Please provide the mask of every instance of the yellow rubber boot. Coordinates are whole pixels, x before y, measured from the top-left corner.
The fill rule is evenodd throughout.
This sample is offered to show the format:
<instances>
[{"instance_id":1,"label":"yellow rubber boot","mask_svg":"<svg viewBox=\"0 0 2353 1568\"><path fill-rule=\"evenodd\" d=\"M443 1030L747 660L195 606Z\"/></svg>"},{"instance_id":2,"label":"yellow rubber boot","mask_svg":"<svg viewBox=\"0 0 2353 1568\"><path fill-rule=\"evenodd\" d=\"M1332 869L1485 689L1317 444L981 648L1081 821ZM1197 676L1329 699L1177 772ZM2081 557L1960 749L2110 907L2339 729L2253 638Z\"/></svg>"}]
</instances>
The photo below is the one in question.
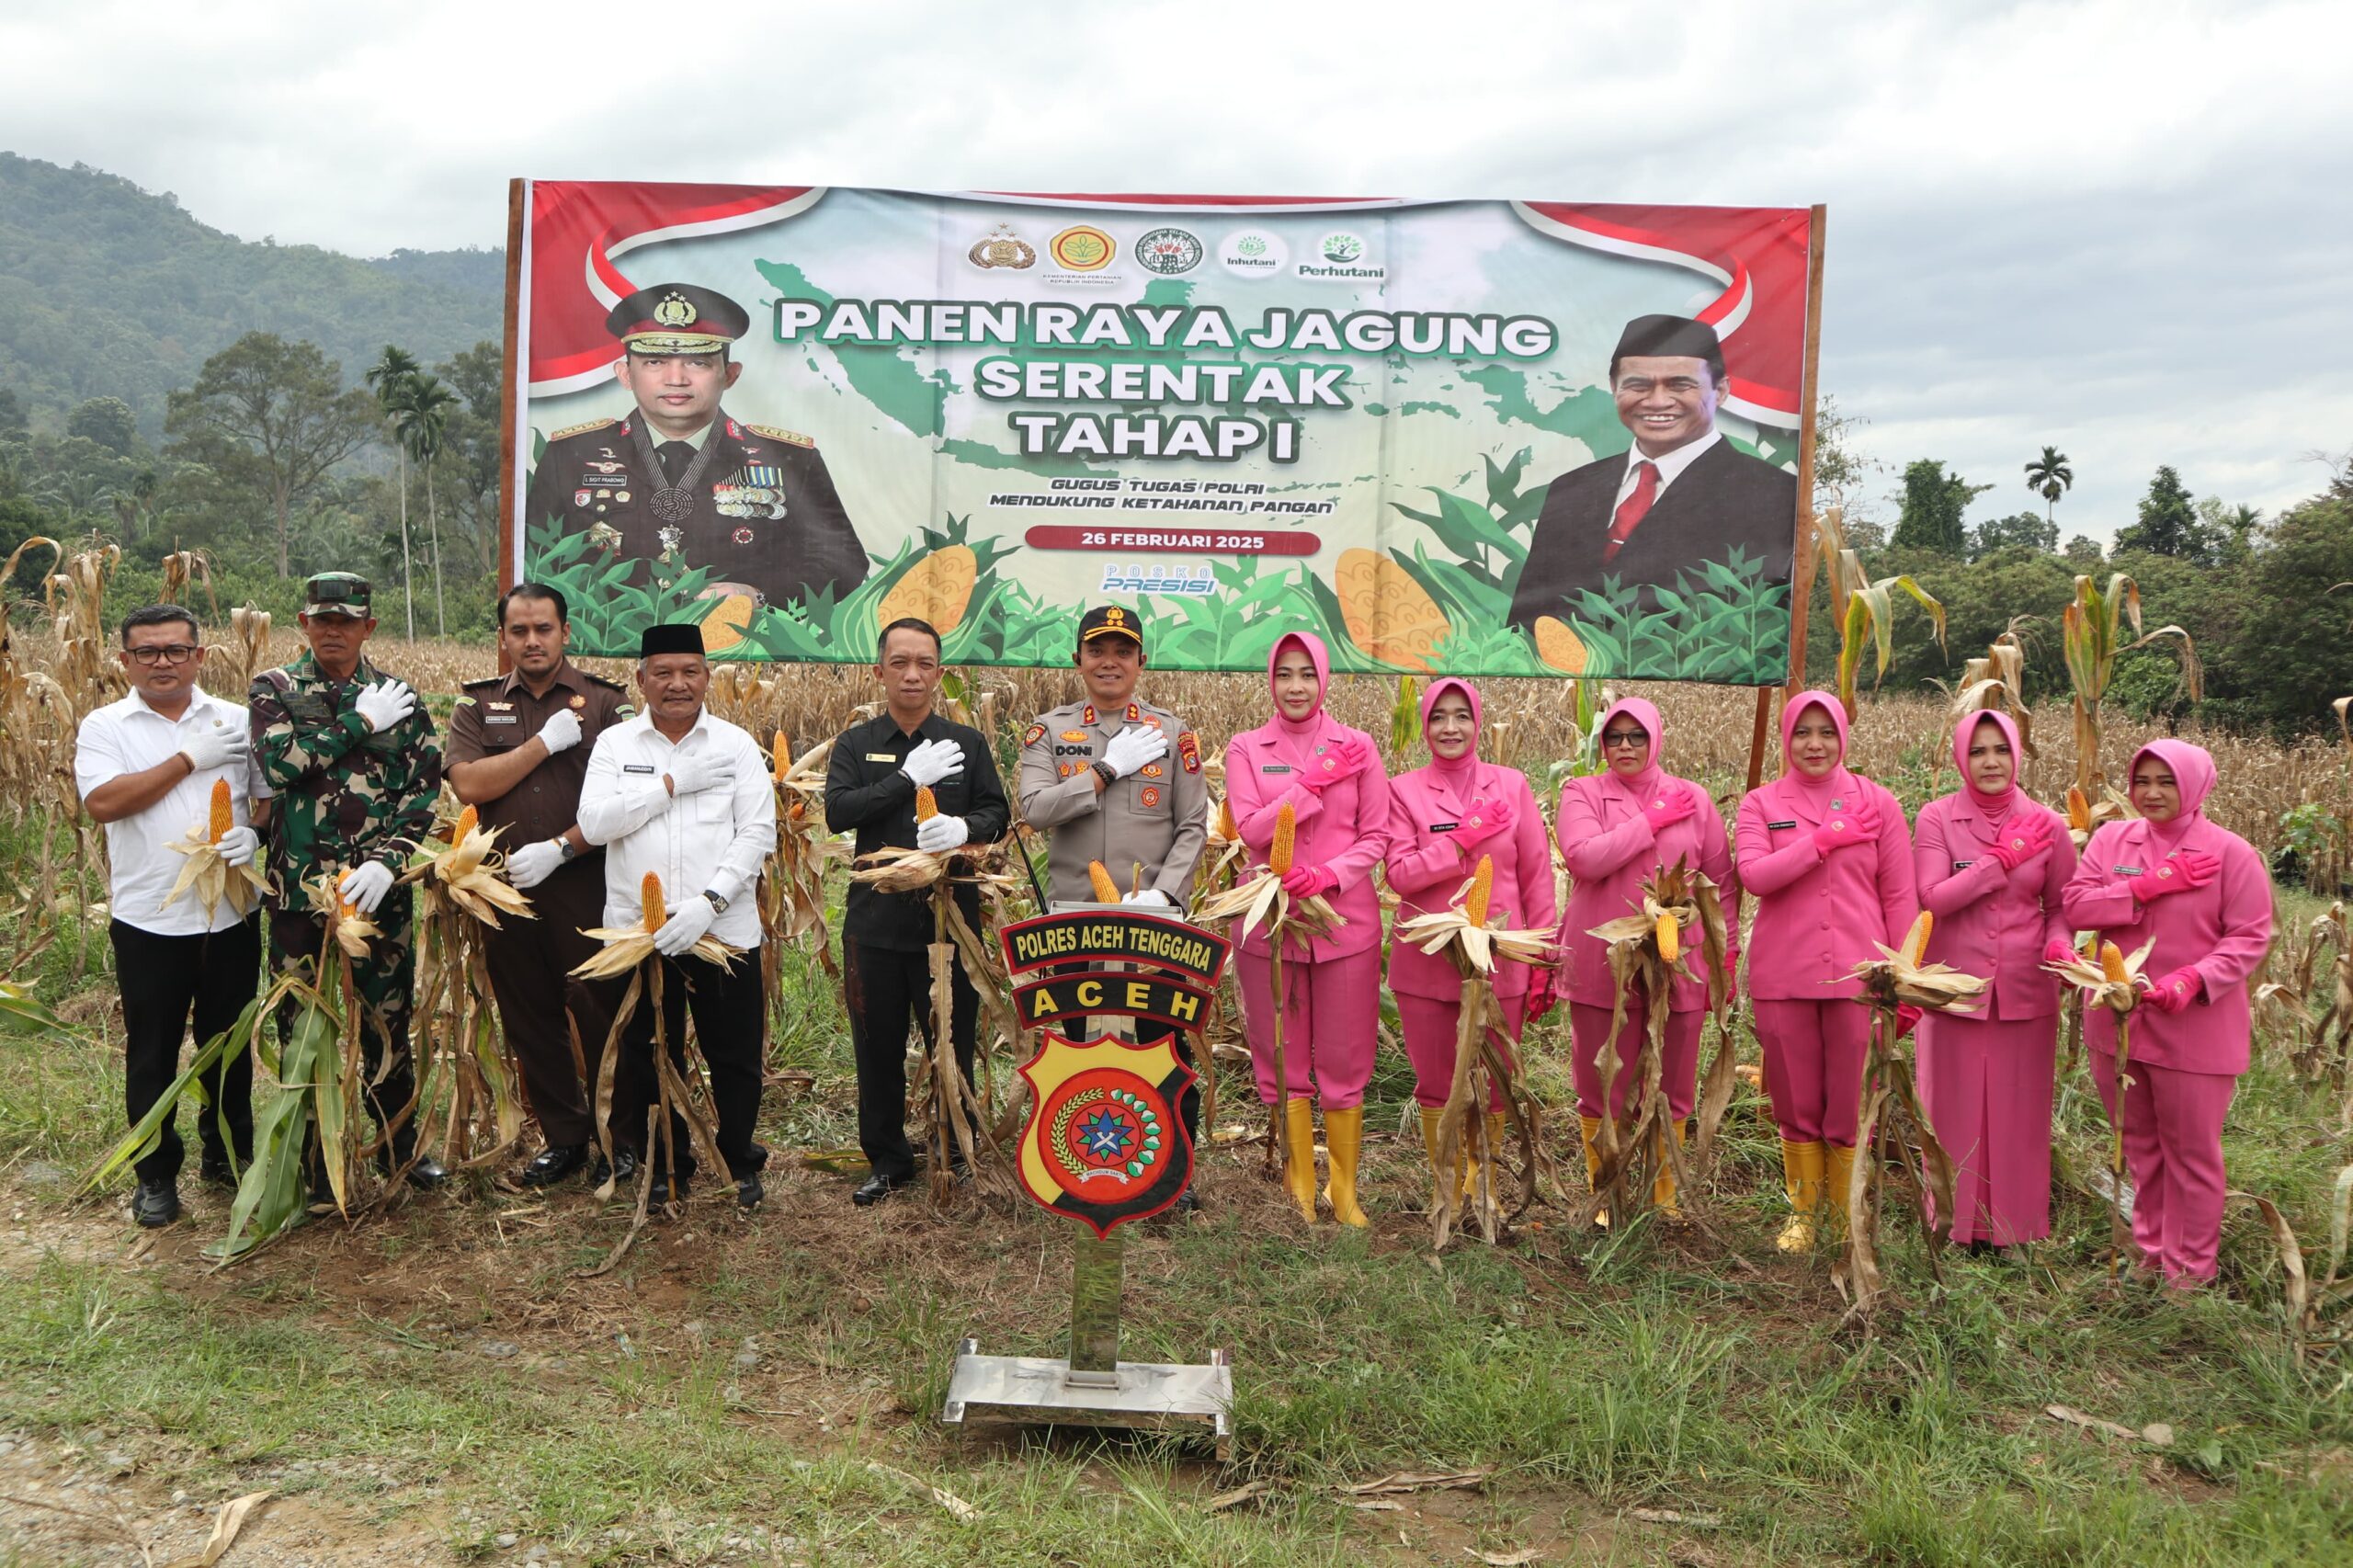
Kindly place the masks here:
<instances>
[{"instance_id":1,"label":"yellow rubber boot","mask_svg":"<svg viewBox=\"0 0 2353 1568\"><path fill-rule=\"evenodd\" d=\"M1824 1143L1824 1198L1827 1213L1842 1220L1847 1216L1847 1196L1856 1151L1853 1147Z\"/></svg>"},{"instance_id":2,"label":"yellow rubber boot","mask_svg":"<svg viewBox=\"0 0 2353 1568\"><path fill-rule=\"evenodd\" d=\"M1506 1122L1502 1113L1489 1112L1484 1119L1484 1145L1492 1161L1502 1147ZM1461 1189L1466 1195L1474 1190L1480 1168L1480 1161L1471 1160L1465 1164ZM1491 1173L1490 1181L1495 1179Z\"/></svg>"},{"instance_id":3,"label":"yellow rubber boot","mask_svg":"<svg viewBox=\"0 0 2353 1568\"><path fill-rule=\"evenodd\" d=\"M1585 1159L1587 1170L1589 1190L1599 1193L1598 1179L1602 1156L1598 1138L1601 1124L1599 1119L1579 1116ZM1608 1214L1605 1211L1597 1217L1596 1225L1605 1229L1608 1226Z\"/></svg>"},{"instance_id":4,"label":"yellow rubber boot","mask_svg":"<svg viewBox=\"0 0 2353 1568\"><path fill-rule=\"evenodd\" d=\"M1820 1205L1824 1170L1824 1146L1820 1142L1782 1141L1786 1192L1793 1211L1778 1236L1777 1246L1784 1252L1807 1252L1813 1249L1816 1234L1816 1212Z\"/></svg>"},{"instance_id":5,"label":"yellow rubber boot","mask_svg":"<svg viewBox=\"0 0 2353 1568\"><path fill-rule=\"evenodd\" d=\"M1285 1108L1286 1160L1284 1184L1307 1221L1313 1223L1316 1219L1313 1118L1313 1102L1304 1096L1288 1099Z\"/></svg>"},{"instance_id":6,"label":"yellow rubber boot","mask_svg":"<svg viewBox=\"0 0 2353 1568\"><path fill-rule=\"evenodd\" d=\"M1343 1109L1325 1108L1324 1126L1330 1165L1330 1181L1324 1193L1332 1207L1336 1220L1344 1224L1362 1228L1370 1222L1358 1202L1357 1177L1362 1138L1363 1111L1360 1106Z\"/></svg>"},{"instance_id":7,"label":"yellow rubber boot","mask_svg":"<svg viewBox=\"0 0 2353 1568\"><path fill-rule=\"evenodd\" d=\"M1680 1213L1677 1183L1670 1165L1662 1157L1654 1182L1653 1195L1654 1205L1669 1217L1679 1217ZM1672 1134L1678 1153L1687 1146L1688 1123L1678 1121L1672 1125Z\"/></svg>"},{"instance_id":8,"label":"yellow rubber boot","mask_svg":"<svg viewBox=\"0 0 2353 1568\"><path fill-rule=\"evenodd\" d=\"M1443 1116L1443 1109L1423 1107L1419 1108L1427 1158L1435 1182L1438 1175L1439 1161L1440 1126Z\"/></svg>"}]
</instances>

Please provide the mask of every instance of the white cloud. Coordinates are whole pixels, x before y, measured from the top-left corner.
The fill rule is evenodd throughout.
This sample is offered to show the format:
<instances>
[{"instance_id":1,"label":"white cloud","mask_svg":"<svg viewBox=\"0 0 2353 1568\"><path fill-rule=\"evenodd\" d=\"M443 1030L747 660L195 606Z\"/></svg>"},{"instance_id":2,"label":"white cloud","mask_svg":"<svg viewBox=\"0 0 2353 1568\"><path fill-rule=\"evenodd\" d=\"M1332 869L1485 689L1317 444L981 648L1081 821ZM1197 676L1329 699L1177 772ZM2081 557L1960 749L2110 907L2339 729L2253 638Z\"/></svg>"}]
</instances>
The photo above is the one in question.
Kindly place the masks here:
<instances>
[{"instance_id":1,"label":"white cloud","mask_svg":"<svg viewBox=\"0 0 2353 1568\"><path fill-rule=\"evenodd\" d=\"M2353 243L2340 66L2353 27L2341 5L1693 3L1665 10L1539 3L1304 6L1248 3L741 6L250 3L174 8L107 1L0 18L0 147L121 173L229 232L355 251L500 243L511 175L1073 190L1147 189L1831 204L1823 385L1870 423L1859 441L1888 464L1930 455L1997 489L1978 508L2027 505L2019 466L2048 440L2069 451L2079 477L2061 526L2105 534L2125 519L2157 462L2174 462L2195 490L2275 509L2318 485L2305 451L2353 446L2353 397L2336 366L2353 327L2338 274Z\"/></svg>"}]
</instances>

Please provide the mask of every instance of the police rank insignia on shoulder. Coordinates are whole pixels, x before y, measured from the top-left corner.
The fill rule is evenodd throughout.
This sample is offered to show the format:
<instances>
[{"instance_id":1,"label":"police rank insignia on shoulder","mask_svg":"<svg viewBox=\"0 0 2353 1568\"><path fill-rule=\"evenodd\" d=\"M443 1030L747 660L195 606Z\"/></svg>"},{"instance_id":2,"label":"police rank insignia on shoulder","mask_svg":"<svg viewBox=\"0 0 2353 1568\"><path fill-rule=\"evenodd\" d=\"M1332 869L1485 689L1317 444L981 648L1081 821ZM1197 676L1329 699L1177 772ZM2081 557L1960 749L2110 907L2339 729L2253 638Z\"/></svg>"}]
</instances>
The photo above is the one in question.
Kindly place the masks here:
<instances>
[{"instance_id":1,"label":"police rank insignia on shoulder","mask_svg":"<svg viewBox=\"0 0 2353 1568\"><path fill-rule=\"evenodd\" d=\"M1188 730L1180 732L1178 738L1178 750L1183 767L1187 773L1199 773L1201 765L1197 733Z\"/></svg>"},{"instance_id":2,"label":"police rank insignia on shoulder","mask_svg":"<svg viewBox=\"0 0 2353 1568\"><path fill-rule=\"evenodd\" d=\"M619 422L612 416L592 420L563 428L552 433L548 438L550 443L613 426Z\"/></svg>"},{"instance_id":3,"label":"police rank insignia on shoulder","mask_svg":"<svg viewBox=\"0 0 2353 1568\"><path fill-rule=\"evenodd\" d=\"M745 427L762 437L813 449L817 446L813 437L804 434L781 428L756 425L749 425Z\"/></svg>"},{"instance_id":4,"label":"police rank insignia on shoulder","mask_svg":"<svg viewBox=\"0 0 2353 1568\"><path fill-rule=\"evenodd\" d=\"M1048 733L1047 726L1042 723L1035 723L1029 730L1025 735L1023 743L1024 747L1034 744L1044 737Z\"/></svg>"}]
</instances>

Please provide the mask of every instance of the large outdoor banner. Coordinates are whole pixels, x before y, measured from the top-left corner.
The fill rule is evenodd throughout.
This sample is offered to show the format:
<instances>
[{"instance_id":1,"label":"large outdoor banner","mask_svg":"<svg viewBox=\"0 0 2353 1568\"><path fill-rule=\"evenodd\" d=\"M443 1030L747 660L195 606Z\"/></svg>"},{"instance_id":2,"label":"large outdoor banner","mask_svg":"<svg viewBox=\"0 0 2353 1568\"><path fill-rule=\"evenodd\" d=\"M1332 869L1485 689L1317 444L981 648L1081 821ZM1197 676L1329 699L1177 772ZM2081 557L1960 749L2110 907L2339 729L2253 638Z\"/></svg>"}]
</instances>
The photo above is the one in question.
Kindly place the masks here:
<instances>
[{"instance_id":1,"label":"large outdoor banner","mask_svg":"<svg viewBox=\"0 0 2353 1568\"><path fill-rule=\"evenodd\" d=\"M934 623L951 664L1066 665L1083 609L1108 600L1132 608L1155 668L1258 670L1283 631L1320 632L1341 669L1498 675L1587 674L1770 685L1785 678L1809 302L1808 210L1562 203L1000 194L532 181L520 185L508 572L567 592L578 652L630 655L648 621L696 618L722 657L870 662L878 627L908 614Z\"/></svg>"}]
</instances>

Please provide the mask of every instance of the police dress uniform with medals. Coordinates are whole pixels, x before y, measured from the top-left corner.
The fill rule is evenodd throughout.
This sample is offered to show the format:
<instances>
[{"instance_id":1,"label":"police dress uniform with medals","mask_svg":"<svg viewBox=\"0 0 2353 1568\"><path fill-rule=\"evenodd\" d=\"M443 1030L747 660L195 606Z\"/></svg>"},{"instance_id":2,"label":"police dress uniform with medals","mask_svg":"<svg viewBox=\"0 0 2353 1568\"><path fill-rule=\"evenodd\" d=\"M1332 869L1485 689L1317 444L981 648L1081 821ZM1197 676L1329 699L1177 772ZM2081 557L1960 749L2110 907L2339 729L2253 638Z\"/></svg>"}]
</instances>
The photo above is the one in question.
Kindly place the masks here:
<instances>
[{"instance_id":1,"label":"police dress uniform with medals","mask_svg":"<svg viewBox=\"0 0 2353 1568\"><path fill-rule=\"evenodd\" d=\"M1049 835L1050 898L1056 903L1093 903L1088 863L1099 859L1124 891L1137 863L1144 868L1138 887L1165 894L1167 905L1139 904L1141 911L1183 916L1207 838L1207 788L1197 735L1174 713L1134 699L1105 710L1085 700L1041 714L1025 733L1017 786L1023 819ZM1097 769L1112 737L1131 725L1160 729L1170 737L1167 752L1125 777L1108 778L1097 789ZM1078 643L1102 634L1123 635L1143 647L1133 612L1111 605L1092 609L1080 621ZM1138 1028L1140 1040L1174 1035L1178 1055L1191 1065L1190 1035L1146 1021ZM1188 1131L1198 1133L1199 1092L1188 1087L1179 1108Z\"/></svg>"},{"instance_id":2,"label":"police dress uniform with medals","mask_svg":"<svg viewBox=\"0 0 2353 1568\"><path fill-rule=\"evenodd\" d=\"M866 578L869 561L813 438L791 430L741 422L721 408L706 429L691 440L666 440L640 411L560 429L551 437L530 481L528 523L554 521L564 533L587 532L597 548L597 560L665 561L670 569L708 568L712 582L744 582L776 607L808 601L829 590L837 603ZM667 284L642 290L621 301L608 317L608 328L637 357L722 355L749 326L748 313L726 296L691 285ZM651 577L650 565L633 570L629 581L643 584Z\"/></svg>"},{"instance_id":3,"label":"police dress uniform with medals","mask_svg":"<svg viewBox=\"0 0 2353 1568\"><path fill-rule=\"evenodd\" d=\"M603 924L604 851L591 846L572 854L528 894L539 919L508 922L485 933L485 965L506 1037L521 1073L526 1096L550 1151L583 1148L595 1141L589 1095L610 1027L610 1014L596 987L569 974L600 949L584 931ZM544 695L534 696L518 671L464 683L450 720L446 761L452 766L507 755L535 738L556 711L570 710L580 720L577 744L543 759L506 793L476 806L483 828L499 828L502 849L558 838L575 824L588 761L599 735L634 714L623 687L582 670L566 659L559 665ZM585 1084L574 1056L573 1032L575 1022Z\"/></svg>"}]
</instances>

